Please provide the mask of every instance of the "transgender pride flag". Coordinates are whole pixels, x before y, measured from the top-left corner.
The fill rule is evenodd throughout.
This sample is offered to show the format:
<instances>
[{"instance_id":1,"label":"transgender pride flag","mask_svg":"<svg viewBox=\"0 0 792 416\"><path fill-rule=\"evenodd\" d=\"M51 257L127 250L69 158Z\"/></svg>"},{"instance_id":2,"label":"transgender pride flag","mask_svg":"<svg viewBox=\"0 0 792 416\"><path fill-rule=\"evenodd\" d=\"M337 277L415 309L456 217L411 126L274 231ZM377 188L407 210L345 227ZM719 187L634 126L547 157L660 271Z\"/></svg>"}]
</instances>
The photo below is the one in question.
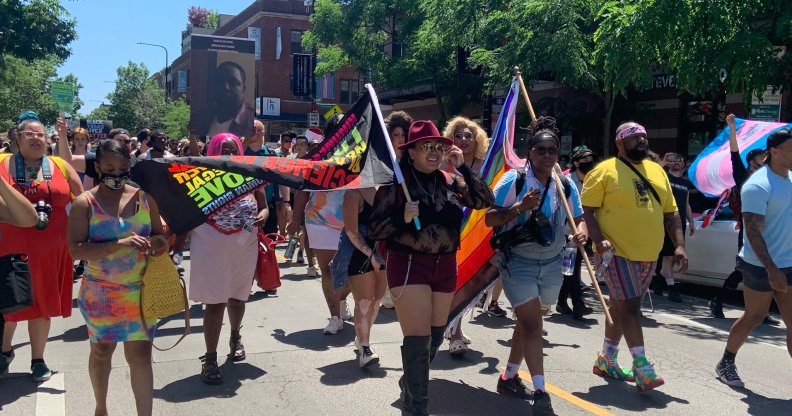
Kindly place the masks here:
<instances>
[{"instance_id":1,"label":"transgender pride flag","mask_svg":"<svg viewBox=\"0 0 792 416\"><path fill-rule=\"evenodd\" d=\"M696 159L689 169L688 174L691 181L702 193L709 197L719 197L725 190L735 186L732 175L729 141L729 129L726 128L712 141ZM746 155L753 149L765 149L768 136L778 129L785 127L792 128L792 124L754 121L736 118L737 138L741 159L744 164Z\"/></svg>"},{"instance_id":2,"label":"transgender pride flag","mask_svg":"<svg viewBox=\"0 0 792 416\"><path fill-rule=\"evenodd\" d=\"M498 270L489 262L495 253L488 242L493 234L492 229L484 224L484 217L486 210L465 209L463 217L460 248L457 252L458 275L456 292L449 316L449 322L453 322L471 308L472 302L480 297L482 292L498 277ZM515 128L515 118L520 89L518 81L513 80L491 139L486 157L479 173L488 185L493 189L505 171L514 168L522 168L526 162L517 156L513 149Z\"/></svg>"}]
</instances>

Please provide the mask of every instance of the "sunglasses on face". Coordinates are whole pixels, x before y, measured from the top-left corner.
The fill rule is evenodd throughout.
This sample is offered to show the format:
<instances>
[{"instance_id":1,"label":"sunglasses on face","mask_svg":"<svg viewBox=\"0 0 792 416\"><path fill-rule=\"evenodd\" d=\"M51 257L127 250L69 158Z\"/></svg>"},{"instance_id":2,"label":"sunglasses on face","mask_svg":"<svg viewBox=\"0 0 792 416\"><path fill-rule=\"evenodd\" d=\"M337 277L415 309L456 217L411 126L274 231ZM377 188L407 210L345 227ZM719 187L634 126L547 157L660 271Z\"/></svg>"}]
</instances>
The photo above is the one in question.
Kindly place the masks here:
<instances>
[{"instance_id":1,"label":"sunglasses on face","mask_svg":"<svg viewBox=\"0 0 792 416\"><path fill-rule=\"evenodd\" d=\"M556 147L534 147L534 148L530 150L534 151L537 155L542 156L549 155L553 156L557 154L558 152L558 148Z\"/></svg>"},{"instance_id":2,"label":"sunglasses on face","mask_svg":"<svg viewBox=\"0 0 792 416\"><path fill-rule=\"evenodd\" d=\"M27 139L35 138L40 139L44 139L47 137L46 133L27 131L20 131L19 134L20 134Z\"/></svg>"},{"instance_id":3,"label":"sunglasses on face","mask_svg":"<svg viewBox=\"0 0 792 416\"><path fill-rule=\"evenodd\" d=\"M441 153L445 152L445 145L442 143L436 142L438 143L424 143L420 145L417 146L417 148L423 151L429 153L427 152L435 151Z\"/></svg>"},{"instance_id":4,"label":"sunglasses on face","mask_svg":"<svg viewBox=\"0 0 792 416\"><path fill-rule=\"evenodd\" d=\"M468 132L464 133L455 134L454 137L455 140L462 140L463 138L467 140L471 140L473 137L472 133Z\"/></svg>"}]
</instances>

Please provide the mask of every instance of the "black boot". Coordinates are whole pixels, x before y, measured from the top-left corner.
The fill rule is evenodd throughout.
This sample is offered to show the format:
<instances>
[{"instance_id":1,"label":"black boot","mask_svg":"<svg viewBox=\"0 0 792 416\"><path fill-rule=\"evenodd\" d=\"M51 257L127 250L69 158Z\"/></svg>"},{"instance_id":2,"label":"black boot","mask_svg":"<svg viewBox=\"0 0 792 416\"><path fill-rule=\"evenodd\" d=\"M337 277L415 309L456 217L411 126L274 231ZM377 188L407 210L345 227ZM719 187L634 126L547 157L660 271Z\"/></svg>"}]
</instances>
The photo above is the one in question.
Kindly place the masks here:
<instances>
[{"instance_id":1,"label":"black boot","mask_svg":"<svg viewBox=\"0 0 792 416\"><path fill-rule=\"evenodd\" d=\"M427 415L428 394L429 365L431 342L431 336L405 336L403 342L401 349L404 374L399 384L402 389L403 402L402 406L404 415L419 416Z\"/></svg>"},{"instance_id":2,"label":"black boot","mask_svg":"<svg viewBox=\"0 0 792 416\"><path fill-rule=\"evenodd\" d=\"M430 365L435 358L439 348L444 342L444 335L446 328L445 326L437 326L439 327L431 326L431 333L430 354L429 359Z\"/></svg>"}]
</instances>

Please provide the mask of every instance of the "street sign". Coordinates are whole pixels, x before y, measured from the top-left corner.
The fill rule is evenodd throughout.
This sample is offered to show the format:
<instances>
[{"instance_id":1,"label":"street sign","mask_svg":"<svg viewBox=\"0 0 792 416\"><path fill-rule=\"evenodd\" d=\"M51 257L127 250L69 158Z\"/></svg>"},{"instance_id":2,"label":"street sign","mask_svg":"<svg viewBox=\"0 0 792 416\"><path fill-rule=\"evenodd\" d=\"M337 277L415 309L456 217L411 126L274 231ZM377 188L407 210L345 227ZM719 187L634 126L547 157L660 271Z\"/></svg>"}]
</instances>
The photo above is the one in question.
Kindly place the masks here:
<instances>
[{"instance_id":1,"label":"street sign","mask_svg":"<svg viewBox=\"0 0 792 416\"><path fill-rule=\"evenodd\" d=\"M326 112L323 116L325 120L329 120L332 116L338 113L343 113L343 109L339 106L336 103L330 110Z\"/></svg>"},{"instance_id":2,"label":"street sign","mask_svg":"<svg viewBox=\"0 0 792 416\"><path fill-rule=\"evenodd\" d=\"M281 114L281 99L274 97L261 97L262 101L262 110L260 115L265 116L270 116L279 117Z\"/></svg>"},{"instance_id":3,"label":"street sign","mask_svg":"<svg viewBox=\"0 0 792 416\"><path fill-rule=\"evenodd\" d=\"M752 99L750 115L749 118L753 120L775 122L779 121L781 106L781 94L780 90L773 92L772 86L768 86L768 87L761 97L754 95Z\"/></svg>"},{"instance_id":4,"label":"street sign","mask_svg":"<svg viewBox=\"0 0 792 416\"><path fill-rule=\"evenodd\" d=\"M309 127L318 127L320 122L319 113L313 112L309 113L308 114L308 123Z\"/></svg>"},{"instance_id":5,"label":"street sign","mask_svg":"<svg viewBox=\"0 0 792 416\"><path fill-rule=\"evenodd\" d=\"M61 81L51 81L50 85L51 91L51 96L56 108L61 112L71 112L74 110L75 84Z\"/></svg>"}]
</instances>

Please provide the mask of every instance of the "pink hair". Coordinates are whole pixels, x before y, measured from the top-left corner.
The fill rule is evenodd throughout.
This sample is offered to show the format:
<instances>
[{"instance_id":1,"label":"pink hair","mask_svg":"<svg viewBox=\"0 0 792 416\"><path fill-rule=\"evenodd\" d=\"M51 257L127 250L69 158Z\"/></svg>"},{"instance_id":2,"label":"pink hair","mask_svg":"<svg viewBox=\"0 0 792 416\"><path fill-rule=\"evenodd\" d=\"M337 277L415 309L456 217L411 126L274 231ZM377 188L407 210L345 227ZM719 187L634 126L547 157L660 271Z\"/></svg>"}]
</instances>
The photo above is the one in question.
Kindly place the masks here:
<instances>
[{"instance_id":1,"label":"pink hair","mask_svg":"<svg viewBox=\"0 0 792 416\"><path fill-rule=\"evenodd\" d=\"M207 145L207 149L206 156L218 156L222 155L222 145L226 140L232 139L236 143L238 148L241 156L243 150L242 143L239 138L235 135L230 133L219 133L213 137Z\"/></svg>"}]
</instances>

